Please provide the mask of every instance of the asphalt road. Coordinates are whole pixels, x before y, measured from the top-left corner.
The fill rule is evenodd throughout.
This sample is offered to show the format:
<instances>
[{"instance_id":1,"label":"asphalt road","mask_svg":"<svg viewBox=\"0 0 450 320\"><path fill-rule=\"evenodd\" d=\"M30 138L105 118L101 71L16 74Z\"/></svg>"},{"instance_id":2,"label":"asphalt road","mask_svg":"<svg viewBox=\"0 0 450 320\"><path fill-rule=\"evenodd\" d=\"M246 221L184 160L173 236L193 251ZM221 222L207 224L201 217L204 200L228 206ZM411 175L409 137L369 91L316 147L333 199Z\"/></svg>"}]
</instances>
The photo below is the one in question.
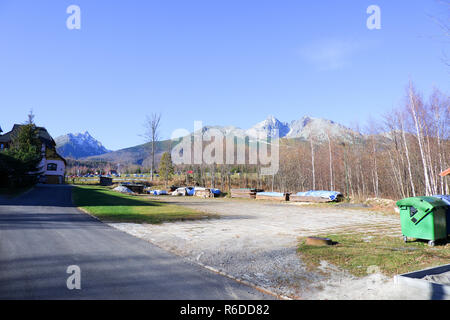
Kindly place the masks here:
<instances>
[{"instance_id":1,"label":"asphalt road","mask_svg":"<svg viewBox=\"0 0 450 320\"><path fill-rule=\"evenodd\" d=\"M39 185L29 192L13 200L0 199L0 299L142 299L175 300L274 299L254 289L190 263L147 242L117 230L100 222L72 206L70 186L51 186ZM71 277L69 283L74 284L74 273L67 273L67 268L74 265L80 268L80 289L68 289L67 280Z\"/></svg>"}]
</instances>

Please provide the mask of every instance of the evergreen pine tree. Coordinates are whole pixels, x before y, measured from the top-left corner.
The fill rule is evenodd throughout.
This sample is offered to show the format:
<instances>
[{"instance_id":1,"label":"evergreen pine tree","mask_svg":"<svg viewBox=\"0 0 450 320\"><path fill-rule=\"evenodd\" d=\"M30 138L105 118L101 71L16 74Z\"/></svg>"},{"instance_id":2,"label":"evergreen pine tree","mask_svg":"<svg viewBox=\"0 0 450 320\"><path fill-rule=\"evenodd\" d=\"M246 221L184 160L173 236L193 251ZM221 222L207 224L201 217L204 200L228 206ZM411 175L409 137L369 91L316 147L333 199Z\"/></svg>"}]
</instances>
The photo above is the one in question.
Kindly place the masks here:
<instances>
[{"instance_id":1,"label":"evergreen pine tree","mask_svg":"<svg viewBox=\"0 0 450 320\"><path fill-rule=\"evenodd\" d=\"M42 159L42 144L38 136L38 129L33 123L29 123L20 127L12 137L10 147L3 151L3 162L6 158L7 168L7 174L11 185L18 186L32 184L36 183L38 175L40 175L42 170L39 166Z\"/></svg>"},{"instance_id":2,"label":"evergreen pine tree","mask_svg":"<svg viewBox=\"0 0 450 320\"><path fill-rule=\"evenodd\" d=\"M159 169L161 177L163 177L165 181L165 185L167 188L168 181L170 177L174 172L174 169L171 157L171 155L169 152L165 152L162 156L161 161L160 159Z\"/></svg>"}]
</instances>

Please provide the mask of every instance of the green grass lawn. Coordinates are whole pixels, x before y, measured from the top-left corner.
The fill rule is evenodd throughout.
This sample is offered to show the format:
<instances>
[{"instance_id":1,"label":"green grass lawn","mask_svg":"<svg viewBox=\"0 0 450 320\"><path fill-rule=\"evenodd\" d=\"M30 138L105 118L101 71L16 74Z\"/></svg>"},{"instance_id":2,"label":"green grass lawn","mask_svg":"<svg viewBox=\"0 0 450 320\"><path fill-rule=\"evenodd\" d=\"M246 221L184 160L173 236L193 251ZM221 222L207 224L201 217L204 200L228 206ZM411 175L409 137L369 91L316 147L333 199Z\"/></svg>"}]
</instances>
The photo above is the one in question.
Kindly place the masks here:
<instances>
[{"instance_id":1,"label":"green grass lawn","mask_svg":"<svg viewBox=\"0 0 450 320\"><path fill-rule=\"evenodd\" d=\"M81 208L103 221L108 222L116 222L147 223L156 224L164 222L190 220L215 217L217 216L180 206L167 203L163 201L150 199L145 196L138 196L123 194L111 190L106 187L94 186L73 186L73 201L76 206Z\"/></svg>"},{"instance_id":2,"label":"green grass lawn","mask_svg":"<svg viewBox=\"0 0 450 320\"><path fill-rule=\"evenodd\" d=\"M332 241L338 243L331 246L310 246L305 244L305 239L300 239L300 243L298 247L298 252L304 261L311 269L319 266L321 261L324 260L334 265L342 268L348 271L355 276L364 276L371 272L371 266L376 266L384 274L388 276L405 273L440 265L447 264L450 262L450 244L437 245L434 247L429 247L425 241L416 241L404 243L402 237L391 237L378 234L344 234L322 235L318 236L332 239Z\"/></svg>"}]
</instances>

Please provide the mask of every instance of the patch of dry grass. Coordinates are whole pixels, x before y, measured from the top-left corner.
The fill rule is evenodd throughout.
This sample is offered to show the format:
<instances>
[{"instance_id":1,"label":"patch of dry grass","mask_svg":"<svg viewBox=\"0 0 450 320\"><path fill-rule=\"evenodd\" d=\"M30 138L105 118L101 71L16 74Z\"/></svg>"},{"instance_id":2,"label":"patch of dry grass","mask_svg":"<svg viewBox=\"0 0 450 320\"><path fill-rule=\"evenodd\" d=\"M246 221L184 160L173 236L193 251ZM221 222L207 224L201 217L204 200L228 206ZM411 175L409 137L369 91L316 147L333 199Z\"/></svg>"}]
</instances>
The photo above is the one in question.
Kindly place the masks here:
<instances>
[{"instance_id":1,"label":"patch of dry grass","mask_svg":"<svg viewBox=\"0 0 450 320\"><path fill-rule=\"evenodd\" d=\"M340 234L320 235L320 237L324 237L332 239L336 244L332 246L310 246L305 244L305 238L301 239L298 247L298 251L303 261L307 264L310 269L316 268L324 260L347 271L356 276L364 276L368 274L368 268L374 266L378 267L383 274L390 276L449 263L450 259L450 243L429 247L425 241L417 241L404 243L401 237L392 237L376 233L351 233L349 234Z\"/></svg>"}]
</instances>

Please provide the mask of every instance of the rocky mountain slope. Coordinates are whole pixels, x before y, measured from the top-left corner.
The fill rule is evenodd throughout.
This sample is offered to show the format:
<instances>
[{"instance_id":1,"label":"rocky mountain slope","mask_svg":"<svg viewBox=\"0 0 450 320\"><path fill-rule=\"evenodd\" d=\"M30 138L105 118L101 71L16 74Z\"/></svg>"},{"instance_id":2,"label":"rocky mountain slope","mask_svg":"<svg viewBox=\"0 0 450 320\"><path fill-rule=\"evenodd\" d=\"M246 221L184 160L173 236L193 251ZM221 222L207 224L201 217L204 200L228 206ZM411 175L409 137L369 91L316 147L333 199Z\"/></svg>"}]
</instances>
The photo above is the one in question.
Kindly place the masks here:
<instances>
[{"instance_id":1,"label":"rocky mountain slope","mask_svg":"<svg viewBox=\"0 0 450 320\"><path fill-rule=\"evenodd\" d=\"M55 139L56 145L57 150L59 154L66 158L78 159L91 156L103 155L111 152L103 146L101 142L100 142L94 138L87 131L83 133L77 133L73 134L71 133L61 136L60 136Z\"/></svg>"}]
</instances>

